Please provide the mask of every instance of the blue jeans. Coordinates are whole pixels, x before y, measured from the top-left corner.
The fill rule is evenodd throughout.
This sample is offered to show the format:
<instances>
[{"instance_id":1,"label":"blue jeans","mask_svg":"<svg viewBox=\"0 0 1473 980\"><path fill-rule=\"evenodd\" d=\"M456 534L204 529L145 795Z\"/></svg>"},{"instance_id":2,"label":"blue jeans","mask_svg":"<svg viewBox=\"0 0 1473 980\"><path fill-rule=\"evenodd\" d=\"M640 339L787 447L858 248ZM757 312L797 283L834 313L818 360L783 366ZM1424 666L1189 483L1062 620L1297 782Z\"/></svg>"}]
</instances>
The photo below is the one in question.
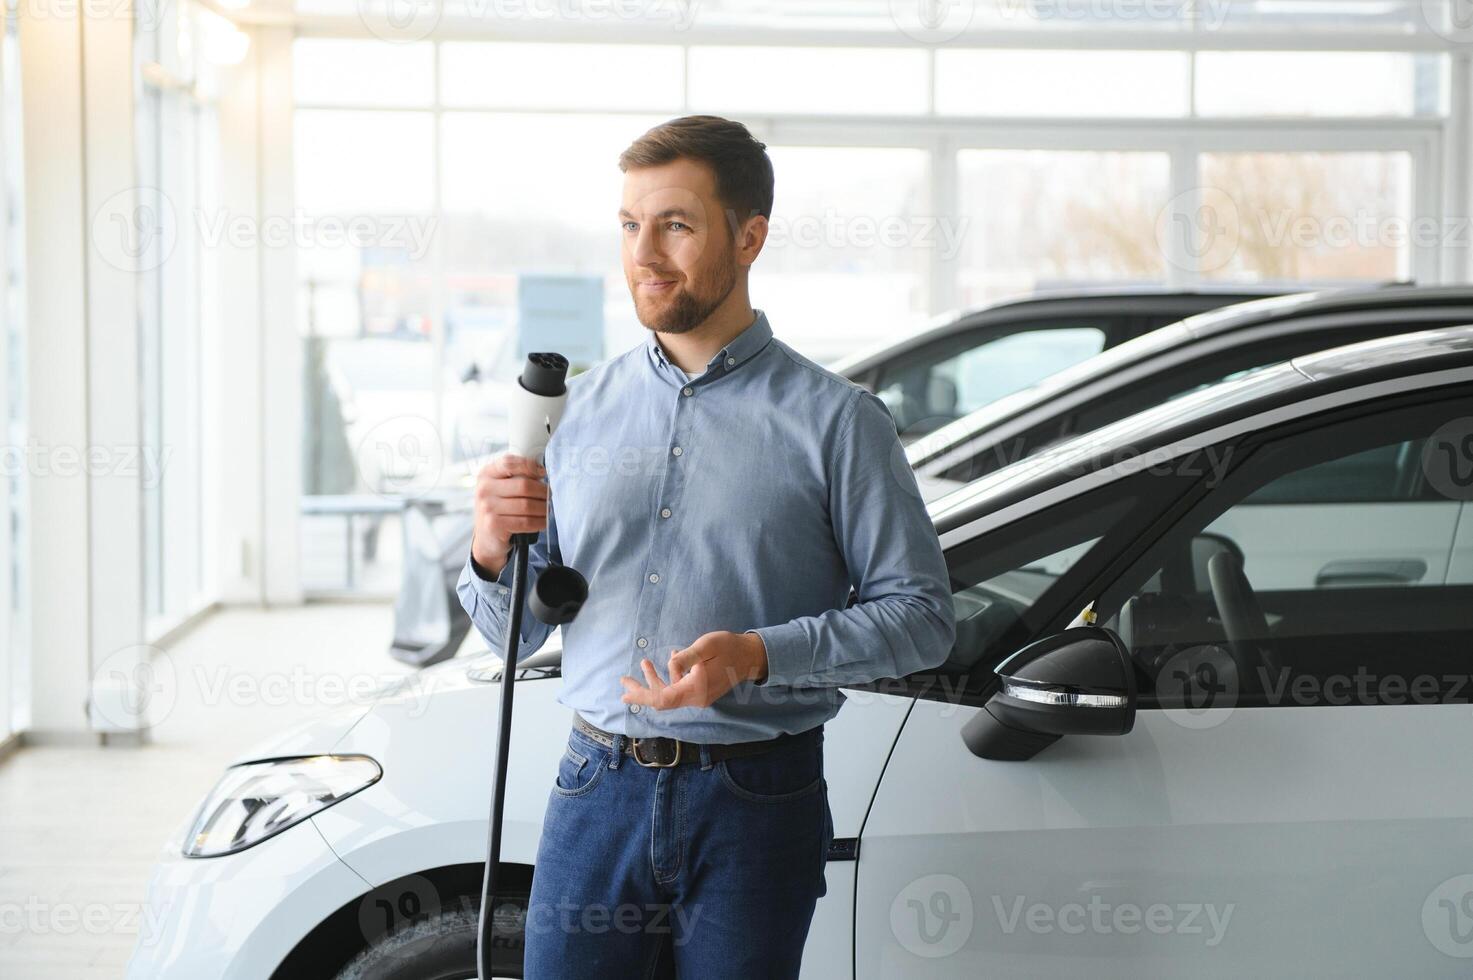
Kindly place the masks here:
<instances>
[{"instance_id":1,"label":"blue jeans","mask_svg":"<svg viewBox=\"0 0 1473 980\"><path fill-rule=\"evenodd\" d=\"M573 728L552 789L540 841L526 921L525 974L528 980L678 977L705 980L796 977L817 898L826 894L825 863L833 828L822 758L823 729L821 725L782 746L754 755L713 762L703 749L700 760L662 769L644 767L622 753L623 735L611 749Z\"/></svg>"}]
</instances>

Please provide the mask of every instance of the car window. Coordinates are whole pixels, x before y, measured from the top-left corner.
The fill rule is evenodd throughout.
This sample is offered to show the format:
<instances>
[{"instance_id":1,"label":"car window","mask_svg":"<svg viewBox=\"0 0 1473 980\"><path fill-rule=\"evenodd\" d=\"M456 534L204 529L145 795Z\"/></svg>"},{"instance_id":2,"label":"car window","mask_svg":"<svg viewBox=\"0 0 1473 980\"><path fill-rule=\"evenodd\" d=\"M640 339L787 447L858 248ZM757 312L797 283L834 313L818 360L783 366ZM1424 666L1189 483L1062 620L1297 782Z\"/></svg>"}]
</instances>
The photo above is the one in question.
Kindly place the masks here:
<instances>
[{"instance_id":1,"label":"car window","mask_svg":"<svg viewBox=\"0 0 1473 980\"><path fill-rule=\"evenodd\" d=\"M1081 586L1096 567L1140 534L1156 515L1197 478L1192 467L1183 467L1180 474L1142 473L1032 514L947 549L947 556L957 628L956 640L944 665L913 685L919 696L945 698L958 691L982 691L993 681L992 668L1008 655L1042 634L1057 617L1076 615ZM935 685L937 677L966 683Z\"/></svg>"},{"instance_id":2,"label":"car window","mask_svg":"<svg viewBox=\"0 0 1473 980\"><path fill-rule=\"evenodd\" d=\"M934 430L1011 393L1100 352L1107 341L1104 329L1093 326L1055 326L969 340L959 348L955 339L923 349L880 371L874 391L887 404L903 436L915 437Z\"/></svg>"},{"instance_id":3,"label":"car window","mask_svg":"<svg viewBox=\"0 0 1473 980\"><path fill-rule=\"evenodd\" d=\"M1397 442L1334 459L1287 474L1267 484L1247 497L1242 505L1328 504L1364 502L1391 502L1435 498L1435 493L1424 478L1421 463L1426 439Z\"/></svg>"},{"instance_id":4,"label":"car window","mask_svg":"<svg viewBox=\"0 0 1473 980\"><path fill-rule=\"evenodd\" d=\"M1393 410L1285 437L1257 449L1156 545L1100 604L1141 670L1143 705L1203 707L1202 692L1214 690L1237 703L1272 706L1342 704L1347 690L1362 703L1394 703L1417 680L1427 701L1466 700L1473 692L1449 679L1473 671L1473 586L1455 570L1467 566L1473 540L1458 533L1464 502L1438 490L1447 487L1424 452L1431 436L1467 413L1467 400Z\"/></svg>"},{"instance_id":5,"label":"car window","mask_svg":"<svg viewBox=\"0 0 1473 980\"><path fill-rule=\"evenodd\" d=\"M1098 514L1079 514L1065 520L1047 536L1021 540L1009 548L964 547L950 557L954 607L958 637L943 669L950 673L968 674L984 662L1000 660L1005 647L1018 645L1024 635L1031 635L1038 623L1034 614L1047 591L1101 543L1100 528L1118 520L1131 508L1132 500L1118 500Z\"/></svg>"}]
</instances>

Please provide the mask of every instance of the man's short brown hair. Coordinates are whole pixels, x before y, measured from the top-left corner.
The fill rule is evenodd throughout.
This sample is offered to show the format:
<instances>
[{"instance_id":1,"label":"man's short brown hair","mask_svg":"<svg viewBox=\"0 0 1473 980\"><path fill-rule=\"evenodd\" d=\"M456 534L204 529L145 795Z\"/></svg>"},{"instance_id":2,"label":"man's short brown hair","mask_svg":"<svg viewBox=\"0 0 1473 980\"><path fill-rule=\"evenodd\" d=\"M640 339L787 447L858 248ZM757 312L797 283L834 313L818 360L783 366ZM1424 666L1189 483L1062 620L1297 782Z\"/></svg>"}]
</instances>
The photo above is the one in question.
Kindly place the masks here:
<instances>
[{"instance_id":1,"label":"man's short brown hair","mask_svg":"<svg viewBox=\"0 0 1473 980\"><path fill-rule=\"evenodd\" d=\"M654 127L635 140L619 157L619 168L626 173L631 168L662 165L683 157L704 162L714 171L716 196L727 210L729 230L733 231L757 213L770 219L774 192L774 171L764 143L757 140L742 123L712 115L692 115L673 119Z\"/></svg>"}]
</instances>

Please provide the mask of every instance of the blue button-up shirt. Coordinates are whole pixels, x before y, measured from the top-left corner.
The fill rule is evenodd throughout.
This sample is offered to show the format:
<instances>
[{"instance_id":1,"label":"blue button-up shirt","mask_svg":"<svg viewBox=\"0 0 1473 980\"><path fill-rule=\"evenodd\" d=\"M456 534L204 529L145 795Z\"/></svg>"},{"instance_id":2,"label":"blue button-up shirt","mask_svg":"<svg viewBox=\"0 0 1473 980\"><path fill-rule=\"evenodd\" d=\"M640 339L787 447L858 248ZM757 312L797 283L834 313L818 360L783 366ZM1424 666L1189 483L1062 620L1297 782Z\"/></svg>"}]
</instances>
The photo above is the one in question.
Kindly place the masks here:
<instances>
[{"instance_id":1,"label":"blue button-up shirt","mask_svg":"<svg viewBox=\"0 0 1473 980\"><path fill-rule=\"evenodd\" d=\"M955 639L954 613L942 550L885 404L870 392L805 358L775 337L760 309L753 322L693 377L667 359L654 332L638 347L569 380L566 409L545 453L551 504L548 526L531 550L528 576L534 579L552 558L580 571L589 582L590 595L576 621L563 627L562 687L557 699L603 729L634 737L671 736L698 742L735 743L808 730L836 715L844 699L837 687L902 676L941 664ZM621 674L644 681L638 662L647 655L667 680L669 655L709 631L757 632L767 648L768 676L763 683L742 682L710 706L661 710L622 703ZM494 581L482 578L468 560L459 580L459 598L492 650L501 650L510 612L511 562ZM534 652L553 630L524 610L521 652ZM858 601L846 608L852 586Z\"/></svg>"}]
</instances>

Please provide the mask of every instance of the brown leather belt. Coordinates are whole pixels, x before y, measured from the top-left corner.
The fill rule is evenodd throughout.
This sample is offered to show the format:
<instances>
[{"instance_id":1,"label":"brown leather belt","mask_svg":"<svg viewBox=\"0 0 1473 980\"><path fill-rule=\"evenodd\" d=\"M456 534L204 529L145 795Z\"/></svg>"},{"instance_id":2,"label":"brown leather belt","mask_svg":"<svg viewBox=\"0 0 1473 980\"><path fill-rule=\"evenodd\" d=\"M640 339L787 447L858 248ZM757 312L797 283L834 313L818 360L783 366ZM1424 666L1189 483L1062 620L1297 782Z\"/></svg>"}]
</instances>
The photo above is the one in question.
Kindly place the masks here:
<instances>
[{"instance_id":1,"label":"brown leather belt","mask_svg":"<svg viewBox=\"0 0 1473 980\"><path fill-rule=\"evenodd\" d=\"M640 765L651 768L669 768L681 763L700 762L702 744L666 737L650 737L644 738L624 737L624 753L633 757ZM820 726L801 733L785 733L770 739L727 744L705 743L711 762L759 754L800 739L810 738L824 726ZM574 712L574 727L592 739L610 748L615 744L614 735L593 725Z\"/></svg>"}]
</instances>

